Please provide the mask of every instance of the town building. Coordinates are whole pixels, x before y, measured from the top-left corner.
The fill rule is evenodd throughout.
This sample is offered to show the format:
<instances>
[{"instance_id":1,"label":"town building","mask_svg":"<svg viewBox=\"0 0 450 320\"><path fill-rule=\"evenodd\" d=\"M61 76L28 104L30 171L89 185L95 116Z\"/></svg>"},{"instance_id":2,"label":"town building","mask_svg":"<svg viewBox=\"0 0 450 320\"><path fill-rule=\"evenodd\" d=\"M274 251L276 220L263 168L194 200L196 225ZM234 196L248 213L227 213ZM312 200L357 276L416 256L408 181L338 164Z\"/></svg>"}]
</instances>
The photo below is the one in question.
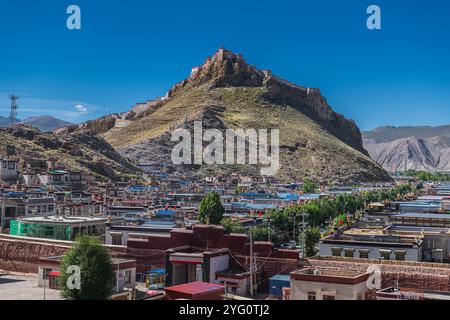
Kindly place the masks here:
<instances>
[{"instance_id":1,"label":"town building","mask_svg":"<svg viewBox=\"0 0 450 320\"><path fill-rule=\"evenodd\" d=\"M76 237L81 234L100 237L104 234L105 226L107 222L107 218L87 217L61 216L45 216L43 217L26 217L11 221L10 235L17 236L42 238L60 240L75 240Z\"/></svg>"},{"instance_id":2,"label":"town building","mask_svg":"<svg viewBox=\"0 0 450 320\"><path fill-rule=\"evenodd\" d=\"M290 274L291 278L290 300L366 300L368 290L367 281L369 273L341 269L315 268L308 267L303 269L295 271Z\"/></svg>"},{"instance_id":3,"label":"town building","mask_svg":"<svg viewBox=\"0 0 450 320\"><path fill-rule=\"evenodd\" d=\"M375 300L422 300L445 301L450 301L450 292L447 292L428 290L413 289L407 288L403 288L389 287L376 292Z\"/></svg>"},{"instance_id":4,"label":"town building","mask_svg":"<svg viewBox=\"0 0 450 320\"><path fill-rule=\"evenodd\" d=\"M17 181L19 177L18 164L17 160L9 159L0 159L0 180L7 181Z\"/></svg>"},{"instance_id":5,"label":"town building","mask_svg":"<svg viewBox=\"0 0 450 320\"><path fill-rule=\"evenodd\" d=\"M441 214L431 213L416 213L404 213L393 215L389 217L389 221L391 224L400 225L414 226L425 227L450 227L450 214L440 213Z\"/></svg>"},{"instance_id":6,"label":"town building","mask_svg":"<svg viewBox=\"0 0 450 320\"><path fill-rule=\"evenodd\" d=\"M112 262L114 274L114 278L113 297L124 292L131 292L135 290L136 282L136 261L133 259L125 259L113 258ZM59 283L58 279L61 274L60 266L63 256L56 256L54 257L43 257L39 259L38 270L38 287L45 287L53 289L59 289Z\"/></svg>"},{"instance_id":7,"label":"town building","mask_svg":"<svg viewBox=\"0 0 450 320\"><path fill-rule=\"evenodd\" d=\"M422 261L422 250L423 237L417 236L411 236L391 234L381 229L359 229L355 228L330 235L320 241L319 256L329 256L354 258L393 260Z\"/></svg>"},{"instance_id":8,"label":"town building","mask_svg":"<svg viewBox=\"0 0 450 320\"><path fill-rule=\"evenodd\" d=\"M147 239L152 236L164 236L170 238L170 231L177 227L177 223L173 221L167 221L147 220L146 222L140 225L130 225L112 224L108 224L105 231L105 244L116 245L121 245L126 246L129 239Z\"/></svg>"},{"instance_id":9,"label":"town building","mask_svg":"<svg viewBox=\"0 0 450 320\"><path fill-rule=\"evenodd\" d=\"M248 293L249 287L249 273L236 266L228 249L219 249L206 251L198 250L188 246L167 250L166 270L167 274L166 279L166 286L171 286L199 281L204 282L220 284L225 287L226 292L235 295L244 295Z\"/></svg>"}]
</instances>

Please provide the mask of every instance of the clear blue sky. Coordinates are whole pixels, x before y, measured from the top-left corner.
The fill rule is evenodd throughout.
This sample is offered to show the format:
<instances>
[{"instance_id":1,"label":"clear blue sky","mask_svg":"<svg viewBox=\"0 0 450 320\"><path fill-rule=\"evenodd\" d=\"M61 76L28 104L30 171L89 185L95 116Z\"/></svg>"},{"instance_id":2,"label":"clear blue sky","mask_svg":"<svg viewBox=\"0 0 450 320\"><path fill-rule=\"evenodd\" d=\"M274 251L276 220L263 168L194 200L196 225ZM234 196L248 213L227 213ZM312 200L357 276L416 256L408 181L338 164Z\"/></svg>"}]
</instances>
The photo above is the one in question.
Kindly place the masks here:
<instances>
[{"instance_id":1,"label":"clear blue sky","mask_svg":"<svg viewBox=\"0 0 450 320\"><path fill-rule=\"evenodd\" d=\"M124 111L136 102L161 96L175 83L189 75L191 67L200 64L221 45L244 55L248 62L298 84L320 88L333 109L355 120L362 129L371 129L380 125L433 125L450 124L450 1L372 0L310 0L207 1L183 0L162 1L136 0L119 1L93 0L15 0L0 2L0 115L8 116L9 103L6 96L13 92L21 96L19 118L32 115L49 114L71 121L78 122L108 113ZM366 27L366 8L371 4L380 5L382 12L382 31L369 31ZM66 27L66 9L71 4L80 5L82 12L82 31L69 31ZM84 105L87 110L76 110L75 105Z\"/></svg>"}]
</instances>

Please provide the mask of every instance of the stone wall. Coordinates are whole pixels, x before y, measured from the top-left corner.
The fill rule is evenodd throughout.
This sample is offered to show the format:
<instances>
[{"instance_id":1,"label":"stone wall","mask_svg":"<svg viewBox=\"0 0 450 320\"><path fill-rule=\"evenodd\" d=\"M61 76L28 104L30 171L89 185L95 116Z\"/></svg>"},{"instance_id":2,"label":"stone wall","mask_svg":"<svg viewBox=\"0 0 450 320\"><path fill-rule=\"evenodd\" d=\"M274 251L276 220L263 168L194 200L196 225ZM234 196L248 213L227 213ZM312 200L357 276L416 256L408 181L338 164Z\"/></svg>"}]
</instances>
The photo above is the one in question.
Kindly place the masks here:
<instances>
[{"instance_id":1,"label":"stone wall","mask_svg":"<svg viewBox=\"0 0 450 320\"><path fill-rule=\"evenodd\" d=\"M44 257L63 255L73 244L73 242L33 238L19 237L4 235L0 235L0 270L25 273L37 273L39 258ZM116 246L106 246L110 251L112 256L121 256L126 257L126 247Z\"/></svg>"}]
</instances>

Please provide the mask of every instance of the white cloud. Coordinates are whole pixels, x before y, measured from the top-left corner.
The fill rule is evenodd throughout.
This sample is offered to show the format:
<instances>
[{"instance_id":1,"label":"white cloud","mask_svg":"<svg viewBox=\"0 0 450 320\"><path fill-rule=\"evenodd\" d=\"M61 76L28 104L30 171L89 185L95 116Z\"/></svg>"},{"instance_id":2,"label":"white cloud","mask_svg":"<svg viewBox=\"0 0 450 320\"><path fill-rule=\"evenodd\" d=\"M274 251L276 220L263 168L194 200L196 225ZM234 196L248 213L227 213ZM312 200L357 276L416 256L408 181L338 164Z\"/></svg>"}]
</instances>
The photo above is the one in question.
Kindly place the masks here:
<instances>
[{"instance_id":1,"label":"white cloud","mask_svg":"<svg viewBox=\"0 0 450 320\"><path fill-rule=\"evenodd\" d=\"M78 104L74 106L75 109L81 112L87 112L87 108L84 106L80 104Z\"/></svg>"},{"instance_id":2,"label":"white cloud","mask_svg":"<svg viewBox=\"0 0 450 320\"><path fill-rule=\"evenodd\" d=\"M19 119L25 119L26 117L33 116L50 115L63 120L78 123L102 116L105 112L105 107L83 101L47 99L32 97L24 93L19 93L20 98L19 103L18 115ZM9 108L10 102L9 97L9 93L1 91L0 87L0 116L9 116L10 109Z\"/></svg>"}]
</instances>

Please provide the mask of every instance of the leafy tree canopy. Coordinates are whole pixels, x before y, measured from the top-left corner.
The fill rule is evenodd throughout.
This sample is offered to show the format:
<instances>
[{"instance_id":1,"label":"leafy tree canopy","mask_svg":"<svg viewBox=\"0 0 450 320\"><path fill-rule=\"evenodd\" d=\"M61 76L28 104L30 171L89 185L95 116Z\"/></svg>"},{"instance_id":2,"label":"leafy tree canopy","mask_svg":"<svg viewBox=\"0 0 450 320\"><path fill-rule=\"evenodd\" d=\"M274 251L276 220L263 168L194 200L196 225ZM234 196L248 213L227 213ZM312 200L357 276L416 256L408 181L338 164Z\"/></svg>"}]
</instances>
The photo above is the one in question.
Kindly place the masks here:
<instances>
[{"instance_id":1,"label":"leafy tree canopy","mask_svg":"<svg viewBox=\"0 0 450 320\"><path fill-rule=\"evenodd\" d=\"M100 242L97 238L83 235L78 237L74 246L65 253L61 265L61 275L59 279L62 297L71 300L105 300L109 299L113 292L114 272L111 258L108 251ZM68 272L70 266L76 266L80 268L81 274L80 281L81 289L75 289L69 288L68 284L73 273Z\"/></svg>"}]
</instances>

